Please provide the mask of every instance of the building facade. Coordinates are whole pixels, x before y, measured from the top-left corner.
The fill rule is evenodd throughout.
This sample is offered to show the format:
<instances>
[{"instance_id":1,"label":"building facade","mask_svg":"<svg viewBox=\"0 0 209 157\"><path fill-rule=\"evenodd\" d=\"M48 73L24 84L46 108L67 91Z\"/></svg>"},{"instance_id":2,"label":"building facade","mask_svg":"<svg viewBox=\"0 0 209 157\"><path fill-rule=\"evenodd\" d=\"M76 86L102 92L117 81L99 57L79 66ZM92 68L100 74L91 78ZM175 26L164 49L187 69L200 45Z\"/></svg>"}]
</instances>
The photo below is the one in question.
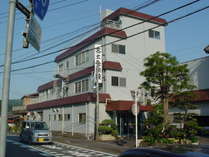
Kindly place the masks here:
<instances>
[{"instance_id":1,"label":"building facade","mask_svg":"<svg viewBox=\"0 0 209 157\"><path fill-rule=\"evenodd\" d=\"M144 70L143 64L144 59L157 51L165 52L165 32L166 20L149 15L124 8L121 8L113 12L104 14L105 15L101 23L101 28L95 33L67 50L56 57L55 61L57 64L57 73L55 76L59 79L55 79L38 87L38 103L34 103L28 106L27 109L40 115L41 119L47 122L52 130L66 132L86 134L87 136L94 133L95 119L95 110L96 98L94 73L95 49L95 45L98 45L102 47L102 83L99 83L99 122L105 119L114 119L119 127L120 134L126 134L131 132L131 126L129 130L125 129L131 123L130 119L134 117L131 113L131 108L134 103L131 92L137 88L144 79L138 74ZM146 111L150 109L150 107L145 105L140 107L140 111Z\"/></svg>"},{"instance_id":2,"label":"building facade","mask_svg":"<svg viewBox=\"0 0 209 157\"><path fill-rule=\"evenodd\" d=\"M197 106L195 109L191 109L190 108L189 113L193 113L197 115L196 118L197 118L200 125L203 126L209 126L209 82L207 77L207 73L209 65L209 58L208 56L206 57L199 58L182 63L183 64L187 64L189 71L191 79L196 87L193 92L195 96L193 102L193 103L198 105ZM171 112L172 113L170 114L184 112L179 109L175 108L173 108L170 110Z\"/></svg>"}]
</instances>

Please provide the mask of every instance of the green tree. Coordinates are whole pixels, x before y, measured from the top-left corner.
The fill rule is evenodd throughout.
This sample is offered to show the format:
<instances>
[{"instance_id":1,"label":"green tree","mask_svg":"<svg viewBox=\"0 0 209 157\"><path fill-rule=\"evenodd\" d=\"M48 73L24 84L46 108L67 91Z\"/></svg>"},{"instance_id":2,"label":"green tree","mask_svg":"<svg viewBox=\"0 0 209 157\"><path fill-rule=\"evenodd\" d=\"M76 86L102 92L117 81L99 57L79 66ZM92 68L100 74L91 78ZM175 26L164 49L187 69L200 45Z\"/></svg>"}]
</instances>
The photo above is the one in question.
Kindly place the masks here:
<instances>
[{"instance_id":1,"label":"green tree","mask_svg":"<svg viewBox=\"0 0 209 157\"><path fill-rule=\"evenodd\" d=\"M171 104L172 107L175 107L180 109L183 110L184 114L183 112L183 124L188 116L188 110L191 109L195 109L197 108L197 104L193 103L193 101L197 96L191 91L182 91L184 92L180 92L174 95L172 99L173 99L170 104Z\"/></svg>"},{"instance_id":2,"label":"green tree","mask_svg":"<svg viewBox=\"0 0 209 157\"><path fill-rule=\"evenodd\" d=\"M145 59L144 66L145 66L145 70L140 73L141 75L145 77L145 81L140 85L147 90L151 90L152 95L155 100L160 100L160 101L163 105L164 120L164 124L168 122L168 107L169 109L168 100L176 93L180 93L181 91L190 90L194 88L194 85L191 83L189 75L189 71L186 64L183 65L178 62L175 57L172 56L168 53L166 53L156 52Z\"/></svg>"}]
</instances>

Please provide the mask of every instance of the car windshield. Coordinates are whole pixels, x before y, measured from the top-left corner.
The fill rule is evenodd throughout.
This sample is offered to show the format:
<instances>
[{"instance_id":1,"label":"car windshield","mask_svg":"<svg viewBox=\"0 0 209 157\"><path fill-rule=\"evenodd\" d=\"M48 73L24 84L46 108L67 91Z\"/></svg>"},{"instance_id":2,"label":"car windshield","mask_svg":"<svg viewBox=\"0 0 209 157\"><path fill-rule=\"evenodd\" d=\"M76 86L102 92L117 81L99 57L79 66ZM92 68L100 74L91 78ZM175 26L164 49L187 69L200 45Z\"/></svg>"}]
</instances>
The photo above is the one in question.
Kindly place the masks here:
<instances>
[{"instance_id":1,"label":"car windshield","mask_svg":"<svg viewBox=\"0 0 209 157\"><path fill-rule=\"evenodd\" d=\"M34 129L37 130L48 130L48 127L46 123L42 122L35 122L34 125Z\"/></svg>"}]
</instances>

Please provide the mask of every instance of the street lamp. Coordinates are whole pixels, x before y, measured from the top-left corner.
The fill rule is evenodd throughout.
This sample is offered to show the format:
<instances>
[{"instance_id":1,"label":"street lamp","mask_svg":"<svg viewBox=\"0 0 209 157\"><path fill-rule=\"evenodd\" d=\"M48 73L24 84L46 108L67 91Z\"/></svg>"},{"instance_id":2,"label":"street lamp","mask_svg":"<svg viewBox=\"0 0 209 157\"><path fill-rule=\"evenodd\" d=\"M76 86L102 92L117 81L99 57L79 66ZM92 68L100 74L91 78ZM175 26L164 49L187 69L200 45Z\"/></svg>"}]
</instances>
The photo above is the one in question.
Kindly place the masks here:
<instances>
[{"instance_id":1,"label":"street lamp","mask_svg":"<svg viewBox=\"0 0 209 157\"><path fill-rule=\"evenodd\" d=\"M207 46L203 49L205 52L206 53L208 53L209 55L209 45Z\"/></svg>"}]
</instances>

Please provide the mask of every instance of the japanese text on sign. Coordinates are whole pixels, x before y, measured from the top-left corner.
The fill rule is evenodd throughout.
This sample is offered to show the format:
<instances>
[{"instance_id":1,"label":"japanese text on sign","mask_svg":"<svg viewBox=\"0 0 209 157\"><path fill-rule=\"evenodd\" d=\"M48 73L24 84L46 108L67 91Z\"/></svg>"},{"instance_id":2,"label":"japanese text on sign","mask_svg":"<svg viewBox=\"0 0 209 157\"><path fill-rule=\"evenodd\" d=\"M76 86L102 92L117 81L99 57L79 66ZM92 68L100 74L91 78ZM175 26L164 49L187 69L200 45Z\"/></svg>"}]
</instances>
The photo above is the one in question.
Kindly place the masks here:
<instances>
[{"instance_id":1,"label":"japanese text on sign","mask_svg":"<svg viewBox=\"0 0 209 157\"><path fill-rule=\"evenodd\" d=\"M94 72L95 70L95 77L98 82L98 83L102 83L102 49L101 45L95 45L95 64L94 68L95 66Z\"/></svg>"}]
</instances>

